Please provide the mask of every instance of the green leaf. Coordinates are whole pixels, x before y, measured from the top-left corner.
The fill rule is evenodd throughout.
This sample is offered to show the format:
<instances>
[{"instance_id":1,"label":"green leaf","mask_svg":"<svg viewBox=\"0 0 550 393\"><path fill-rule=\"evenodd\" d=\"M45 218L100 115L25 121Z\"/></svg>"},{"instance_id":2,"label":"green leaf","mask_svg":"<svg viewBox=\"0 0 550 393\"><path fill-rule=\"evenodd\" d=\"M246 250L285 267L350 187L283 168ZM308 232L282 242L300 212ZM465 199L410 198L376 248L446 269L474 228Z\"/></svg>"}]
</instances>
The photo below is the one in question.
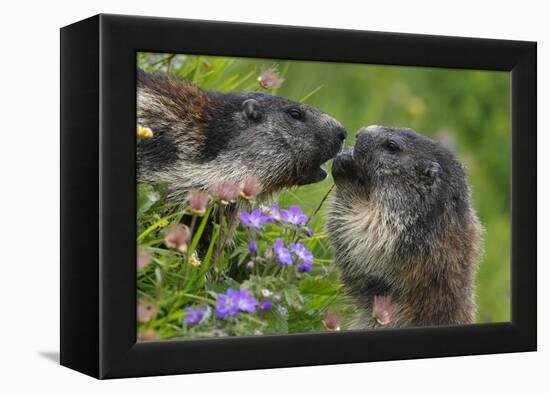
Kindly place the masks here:
<instances>
[{"instance_id":1,"label":"green leaf","mask_svg":"<svg viewBox=\"0 0 550 393\"><path fill-rule=\"evenodd\" d=\"M289 332L289 325L286 316L281 313L276 307L275 307L268 311L262 311L260 315L262 315L264 319L268 324L268 325L264 332L266 334L285 334Z\"/></svg>"},{"instance_id":2,"label":"green leaf","mask_svg":"<svg viewBox=\"0 0 550 393\"><path fill-rule=\"evenodd\" d=\"M144 213L148 211L156 202L160 200L161 194L155 190L152 186L143 184L138 184L137 197L137 207L138 213Z\"/></svg>"},{"instance_id":3,"label":"green leaf","mask_svg":"<svg viewBox=\"0 0 550 393\"><path fill-rule=\"evenodd\" d=\"M305 277L300 283L300 291L302 294L321 295L327 295L336 294L339 290L339 285L328 280L317 277Z\"/></svg>"}]
</instances>

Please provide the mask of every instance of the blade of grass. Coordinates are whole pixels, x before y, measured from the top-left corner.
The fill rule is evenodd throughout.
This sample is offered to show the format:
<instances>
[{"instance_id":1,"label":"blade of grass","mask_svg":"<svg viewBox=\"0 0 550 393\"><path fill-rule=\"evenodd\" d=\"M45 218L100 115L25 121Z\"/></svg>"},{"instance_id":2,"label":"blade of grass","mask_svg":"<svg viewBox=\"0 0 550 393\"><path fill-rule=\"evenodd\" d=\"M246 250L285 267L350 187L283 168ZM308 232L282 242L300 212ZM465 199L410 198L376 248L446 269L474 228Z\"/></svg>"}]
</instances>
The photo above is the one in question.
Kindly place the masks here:
<instances>
[{"instance_id":1,"label":"blade of grass","mask_svg":"<svg viewBox=\"0 0 550 393\"><path fill-rule=\"evenodd\" d=\"M307 101L310 98L324 87L323 85L320 85L309 93L307 94L299 100L298 101L298 102L303 103Z\"/></svg>"},{"instance_id":2,"label":"blade of grass","mask_svg":"<svg viewBox=\"0 0 550 393\"><path fill-rule=\"evenodd\" d=\"M233 83L233 84L229 86L228 90L231 91L235 90L241 85L245 82L252 76L254 75L254 71L252 71L250 72L238 80Z\"/></svg>"},{"instance_id":3,"label":"blade of grass","mask_svg":"<svg viewBox=\"0 0 550 393\"><path fill-rule=\"evenodd\" d=\"M220 233L221 226L219 224L214 231L206 254L201 266L201 268L198 273L198 277L189 280L184 289L184 293L190 290L194 287L197 282L201 282L200 283L199 287L202 286L206 272L208 271L210 264L215 245Z\"/></svg>"},{"instance_id":4,"label":"blade of grass","mask_svg":"<svg viewBox=\"0 0 550 393\"><path fill-rule=\"evenodd\" d=\"M201 222L197 231L193 236L192 242L189 248L188 249L188 256L192 255L196 248L204 231L210 215L212 210L212 206L210 206L202 218Z\"/></svg>"},{"instance_id":5,"label":"blade of grass","mask_svg":"<svg viewBox=\"0 0 550 393\"><path fill-rule=\"evenodd\" d=\"M184 212L185 211L181 211L162 217L156 222L147 228L138 236L137 241L138 244L142 242L145 237L154 230L162 227L168 225L168 222L170 219L179 215L183 216Z\"/></svg>"}]
</instances>

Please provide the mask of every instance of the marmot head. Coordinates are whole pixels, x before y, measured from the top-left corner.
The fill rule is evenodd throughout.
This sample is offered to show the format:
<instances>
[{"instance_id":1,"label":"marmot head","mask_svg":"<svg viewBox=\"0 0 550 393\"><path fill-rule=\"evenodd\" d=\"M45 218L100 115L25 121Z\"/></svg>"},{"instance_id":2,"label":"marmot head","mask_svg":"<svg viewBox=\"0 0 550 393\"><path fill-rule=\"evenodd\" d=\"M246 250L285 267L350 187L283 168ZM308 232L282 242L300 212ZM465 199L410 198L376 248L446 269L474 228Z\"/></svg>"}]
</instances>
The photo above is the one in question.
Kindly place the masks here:
<instances>
[{"instance_id":1,"label":"marmot head","mask_svg":"<svg viewBox=\"0 0 550 393\"><path fill-rule=\"evenodd\" d=\"M212 121L207 131L212 143L205 143L205 155L221 160L238 161L243 169L256 177L268 187L272 186L276 188L314 183L323 180L328 175L321 166L340 152L347 132L340 123L327 114L307 105L298 103L281 97L258 93L226 96L223 115ZM215 143L221 136L225 142L221 144Z\"/></svg>"},{"instance_id":2,"label":"marmot head","mask_svg":"<svg viewBox=\"0 0 550 393\"><path fill-rule=\"evenodd\" d=\"M138 73L138 124L149 127L153 130L153 138L141 141L138 147L139 176L142 181L166 181L177 195L191 188L208 188L217 182L228 181L242 182L252 176L260 182L265 193L277 191L281 188L318 182L326 178L326 172L321 166L340 152L347 132L340 123L330 116L310 106L279 97L256 92L224 94L207 92L188 82Z\"/></svg>"},{"instance_id":3,"label":"marmot head","mask_svg":"<svg viewBox=\"0 0 550 393\"><path fill-rule=\"evenodd\" d=\"M370 126L360 130L357 135L357 140L353 149L341 155L334 160L333 175L338 191L342 194L351 194L361 199L381 204L396 218L401 218L399 224L404 226L415 225L420 219L427 225L442 214L444 209L452 208L458 211L467 209L469 205L469 193L463 166L448 150L438 143L417 133L411 129L376 126Z\"/></svg>"}]
</instances>

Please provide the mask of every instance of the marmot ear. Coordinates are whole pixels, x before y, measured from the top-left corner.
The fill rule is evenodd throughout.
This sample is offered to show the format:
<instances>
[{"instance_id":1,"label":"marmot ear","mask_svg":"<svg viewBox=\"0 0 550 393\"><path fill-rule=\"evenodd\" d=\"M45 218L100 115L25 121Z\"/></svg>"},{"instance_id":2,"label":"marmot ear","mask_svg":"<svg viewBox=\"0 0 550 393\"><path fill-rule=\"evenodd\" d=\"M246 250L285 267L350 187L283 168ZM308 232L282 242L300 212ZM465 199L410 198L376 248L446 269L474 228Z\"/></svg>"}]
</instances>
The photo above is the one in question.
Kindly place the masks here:
<instances>
[{"instance_id":1,"label":"marmot ear","mask_svg":"<svg viewBox=\"0 0 550 393\"><path fill-rule=\"evenodd\" d=\"M242 104L242 108L244 115L248 118L252 120L257 120L260 118L259 103L257 100L253 99L246 99Z\"/></svg>"},{"instance_id":2,"label":"marmot ear","mask_svg":"<svg viewBox=\"0 0 550 393\"><path fill-rule=\"evenodd\" d=\"M437 162L433 161L428 161L424 169L424 175L429 179L431 184L436 179L439 174L441 170L441 167Z\"/></svg>"}]
</instances>

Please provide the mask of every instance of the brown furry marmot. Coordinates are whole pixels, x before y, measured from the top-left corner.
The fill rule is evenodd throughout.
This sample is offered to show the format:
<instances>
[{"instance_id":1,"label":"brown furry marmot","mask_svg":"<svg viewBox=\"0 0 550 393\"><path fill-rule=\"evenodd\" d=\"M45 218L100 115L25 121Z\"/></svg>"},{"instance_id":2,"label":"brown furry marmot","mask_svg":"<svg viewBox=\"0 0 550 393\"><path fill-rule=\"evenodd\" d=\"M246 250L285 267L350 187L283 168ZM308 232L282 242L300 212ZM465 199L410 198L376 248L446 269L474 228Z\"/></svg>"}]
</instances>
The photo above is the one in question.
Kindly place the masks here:
<instances>
[{"instance_id":1,"label":"brown furry marmot","mask_svg":"<svg viewBox=\"0 0 550 393\"><path fill-rule=\"evenodd\" d=\"M257 178L264 193L272 193L286 187L308 184L323 180L327 173L320 167L327 161L335 157L342 147L346 132L340 123L328 115L310 106L291 101L284 98L258 92L225 94L208 92L189 82L146 73L139 70L137 85L137 126L148 127L153 131L153 138L141 140L137 147L138 182L167 182L170 192L170 198L184 199L188 191L193 188L206 190L221 182L241 183L250 178Z\"/></svg>"},{"instance_id":2,"label":"brown furry marmot","mask_svg":"<svg viewBox=\"0 0 550 393\"><path fill-rule=\"evenodd\" d=\"M336 186L336 194L329 212L328 228L344 283L362 311L356 323L357 328L421 326L475 323L476 309L474 278L482 246L482 228L471 205L470 192L462 164L443 146L409 129L371 126L359 131L354 150L342 154L335 159L332 171Z\"/></svg>"}]
</instances>

